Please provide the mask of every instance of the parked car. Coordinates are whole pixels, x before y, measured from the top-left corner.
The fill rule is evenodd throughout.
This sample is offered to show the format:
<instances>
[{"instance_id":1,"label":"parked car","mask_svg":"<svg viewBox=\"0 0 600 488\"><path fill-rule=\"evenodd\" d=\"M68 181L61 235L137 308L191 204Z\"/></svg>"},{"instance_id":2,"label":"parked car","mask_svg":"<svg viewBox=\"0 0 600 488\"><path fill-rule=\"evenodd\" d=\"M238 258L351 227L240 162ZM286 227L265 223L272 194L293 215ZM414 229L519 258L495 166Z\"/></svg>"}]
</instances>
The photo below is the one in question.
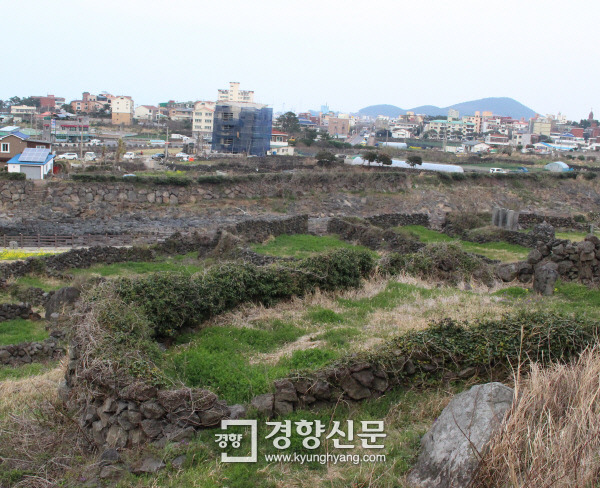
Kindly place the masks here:
<instances>
[{"instance_id":1,"label":"parked car","mask_svg":"<svg viewBox=\"0 0 600 488\"><path fill-rule=\"evenodd\" d=\"M123 156L123 160L131 160L135 159L135 153L133 152L126 152Z\"/></svg>"},{"instance_id":2,"label":"parked car","mask_svg":"<svg viewBox=\"0 0 600 488\"><path fill-rule=\"evenodd\" d=\"M527 173L530 171L525 167L520 167L515 170L511 171L513 172L518 173Z\"/></svg>"},{"instance_id":3,"label":"parked car","mask_svg":"<svg viewBox=\"0 0 600 488\"><path fill-rule=\"evenodd\" d=\"M78 155L75 153L64 153L62 154L58 155L57 154L56 159L77 160L78 159Z\"/></svg>"},{"instance_id":4,"label":"parked car","mask_svg":"<svg viewBox=\"0 0 600 488\"><path fill-rule=\"evenodd\" d=\"M175 155L175 158L187 158L190 156L186 153L184 152L180 152Z\"/></svg>"},{"instance_id":5,"label":"parked car","mask_svg":"<svg viewBox=\"0 0 600 488\"><path fill-rule=\"evenodd\" d=\"M102 145L102 141L98 139L93 139L89 141L89 145L94 146L98 146Z\"/></svg>"},{"instance_id":6,"label":"parked car","mask_svg":"<svg viewBox=\"0 0 600 488\"><path fill-rule=\"evenodd\" d=\"M163 153L157 153L155 154L150 157L154 160L160 160L165 158L165 154Z\"/></svg>"},{"instance_id":7,"label":"parked car","mask_svg":"<svg viewBox=\"0 0 600 488\"><path fill-rule=\"evenodd\" d=\"M507 172L507 171L501 168L490 168L490 173L495 174L506 174Z\"/></svg>"},{"instance_id":8,"label":"parked car","mask_svg":"<svg viewBox=\"0 0 600 488\"><path fill-rule=\"evenodd\" d=\"M97 155L93 152L86 152L84 156L84 160L87 161L96 161L97 157Z\"/></svg>"}]
</instances>

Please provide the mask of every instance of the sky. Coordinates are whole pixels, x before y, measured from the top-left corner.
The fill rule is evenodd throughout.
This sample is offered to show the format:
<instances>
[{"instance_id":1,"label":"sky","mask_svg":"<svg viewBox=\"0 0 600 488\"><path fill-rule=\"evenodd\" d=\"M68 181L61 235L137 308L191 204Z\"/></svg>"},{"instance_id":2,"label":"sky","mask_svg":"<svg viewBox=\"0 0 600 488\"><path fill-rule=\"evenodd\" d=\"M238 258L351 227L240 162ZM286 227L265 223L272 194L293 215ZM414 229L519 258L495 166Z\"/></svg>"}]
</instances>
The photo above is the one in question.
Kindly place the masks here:
<instances>
[{"instance_id":1,"label":"sky","mask_svg":"<svg viewBox=\"0 0 600 488\"><path fill-rule=\"evenodd\" d=\"M485 97L512 97L541 114L561 112L574 121L586 117L592 107L600 114L598 39L600 0L504 0L500 1L472 0L253 0L105 0L99 3L82 0L0 0L3 61L0 73L0 98L52 94L71 100L80 98L83 91L132 96L136 105L166 101L215 100L218 88L228 88L229 81L240 81L242 89L255 91L255 101L271 105L277 111L318 109L327 103L332 111L353 112L372 104L391 104L406 109L427 104L441 107Z\"/></svg>"}]
</instances>

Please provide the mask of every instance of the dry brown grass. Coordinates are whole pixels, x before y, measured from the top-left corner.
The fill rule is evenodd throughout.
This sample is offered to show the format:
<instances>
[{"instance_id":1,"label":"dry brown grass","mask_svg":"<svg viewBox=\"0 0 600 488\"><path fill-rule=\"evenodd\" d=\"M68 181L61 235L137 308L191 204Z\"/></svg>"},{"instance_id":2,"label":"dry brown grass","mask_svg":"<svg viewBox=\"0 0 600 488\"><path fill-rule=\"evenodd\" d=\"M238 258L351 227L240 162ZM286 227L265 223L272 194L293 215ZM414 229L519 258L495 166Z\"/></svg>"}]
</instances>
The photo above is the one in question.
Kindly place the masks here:
<instances>
[{"instance_id":1,"label":"dry brown grass","mask_svg":"<svg viewBox=\"0 0 600 488\"><path fill-rule=\"evenodd\" d=\"M533 364L529 378L517 381L516 392L518 399L504 428L492 442L491 446L484 458L474 485L478 487L509 487L513 488L550 487L564 488L571 487L598 487L600 478L600 346L583 353L577 362L568 365L558 364L546 369Z\"/></svg>"}]
</instances>

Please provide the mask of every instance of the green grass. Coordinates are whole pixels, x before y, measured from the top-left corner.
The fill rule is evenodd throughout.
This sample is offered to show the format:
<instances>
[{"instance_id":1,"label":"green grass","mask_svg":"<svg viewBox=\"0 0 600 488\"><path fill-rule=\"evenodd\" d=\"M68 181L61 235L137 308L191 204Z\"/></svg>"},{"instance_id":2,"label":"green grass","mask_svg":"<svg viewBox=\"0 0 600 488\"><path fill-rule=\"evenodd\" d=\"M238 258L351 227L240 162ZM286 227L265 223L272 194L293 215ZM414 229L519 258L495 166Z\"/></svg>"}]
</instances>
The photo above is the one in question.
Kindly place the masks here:
<instances>
[{"instance_id":1,"label":"green grass","mask_svg":"<svg viewBox=\"0 0 600 488\"><path fill-rule=\"evenodd\" d=\"M361 246L354 246L334 236L318 236L297 234L295 235L281 235L264 244L253 245L252 247L255 252L262 254L280 257L289 257L304 258L322 252L334 249L343 248L353 248L366 249Z\"/></svg>"},{"instance_id":2,"label":"green grass","mask_svg":"<svg viewBox=\"0 0 600 488\"><path fill-rule=\"evenodd\" d=\"M57 363L55 360L54 362L44 363L31 363L18 366L0 366L0 381L11 380L16 380L32 376L38 376L56 367Z\"/></svg>"},{"instance_id":3,"label":"green grass","mask_svg":"<svg viewBox=\"0 0 600 488\"><path fill-rule=\"evenodd\" d=\"M48 337L48 332L44 329L45 321L35 321L20 319L9 320L11 321L0 322L0 346L6 345L17 344L24 342L35 341L40 341Z\"/></svg>"},{"instance_id":4,"label":"green grass","mask_svg":"<svg viewBox=\"0 0 600 488\"><path fill-rule=\"evenodd\" d=\"M411 225L395 228L399 232L407 232L418 237L420 241L424 243L451 242L455 242L460 245L464 251L481 255L492 259L496 259L505 262L511 262L525 259L531 250L523 246L502 242L491 242L482 244L456 239L440 232L435 231L419 225Z\"/></svg>"},{"instance_id":5,"label":"green grass","mask_svg":"<svg viewBox=\"0 0 600 488\"><path fill-rule=\"evenodd\" d=\"M249 357L257 353L268 353L286 344L294 341L305 332L301 328L279 321L274 321L257 328L216 327L203 329L198 333L182 337L179 341L192 340L189 344L182 345L167 353L167 362L171 374L182 380L189 386L208 387L229 402L247 402L254 396L269 391L273 380L286 374L292 368L304 363L301 356L288 359L286 364L269 365L264 363L250 364ZM315 358L307 357L305 362L313 364Z\"/></svg>"},{"instance_id":6,"label":"green grass","mask_svg":"<svg viewBox=\"0 0 600 488\"><path fill-rule=\"evenodd\" d=\"M197 264L187 264L179 262L174 262L172 260L159 262L128 262L98 265L83 269L74 269L69 272L74 275L85 275L98 274L104 277L119 276L127 276L161 272L186 272L192 274L203 270L204 266Z\"/></svg>"},{"instance_id":7,"label":"green grass","mask_svg":"<svg viewBox=\"0 0 600 488\"><path fill-rule=\"evenodd\" d=\"M25 286L30 287L36 287L48 292L49 291L57 290L65 286L67 286L67 282L65 281L47 277L37 276L29 275L31 276L22 276L15 280L16 284Z\"/></svg>"},{"instance_id":8,"label":"green grass","mask_svg":"<svg viewBox=\"0 0 600 488\"><path fill-rule=\"evenodd\" d=\"M556 232L554 236L558 239L562 239L569 240L575 242L583 241L585 237L590 234L588 232L572 231L567 232ZM595 232L595 235L599 235L598 232Z\"/></svg>"}]
</instances>

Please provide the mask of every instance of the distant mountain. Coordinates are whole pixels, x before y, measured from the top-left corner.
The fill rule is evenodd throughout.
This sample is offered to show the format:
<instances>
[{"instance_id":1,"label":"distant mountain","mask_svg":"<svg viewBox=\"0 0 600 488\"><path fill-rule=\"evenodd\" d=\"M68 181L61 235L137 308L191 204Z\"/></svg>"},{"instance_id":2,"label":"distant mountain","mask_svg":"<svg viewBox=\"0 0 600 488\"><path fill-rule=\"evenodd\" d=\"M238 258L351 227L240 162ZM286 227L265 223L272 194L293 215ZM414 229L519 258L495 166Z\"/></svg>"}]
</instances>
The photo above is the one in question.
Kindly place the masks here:
<instances>
[{"instance_id":1,"label":"distant mountain","mask_svg":"<svg viewBox=\"0 0 600 488\"><path fill-rule=\"evenodd\" d=\"M473 115L477 111L490 111L496 115L509 116L515 119L523 118L528 119L534 116L536 112L517 101L511 98L505 97L493 97L459 103L448 107L438 107L430 105L426 105L409 109L403 109L393 105L373 105L359 110L360 115L375 117L378 115L393 117L406 114L407 111L433 116L438 115L446 115L449 109L454 109L459 111L460 116L467 115Z\"/></svg>"}]
</instances>

